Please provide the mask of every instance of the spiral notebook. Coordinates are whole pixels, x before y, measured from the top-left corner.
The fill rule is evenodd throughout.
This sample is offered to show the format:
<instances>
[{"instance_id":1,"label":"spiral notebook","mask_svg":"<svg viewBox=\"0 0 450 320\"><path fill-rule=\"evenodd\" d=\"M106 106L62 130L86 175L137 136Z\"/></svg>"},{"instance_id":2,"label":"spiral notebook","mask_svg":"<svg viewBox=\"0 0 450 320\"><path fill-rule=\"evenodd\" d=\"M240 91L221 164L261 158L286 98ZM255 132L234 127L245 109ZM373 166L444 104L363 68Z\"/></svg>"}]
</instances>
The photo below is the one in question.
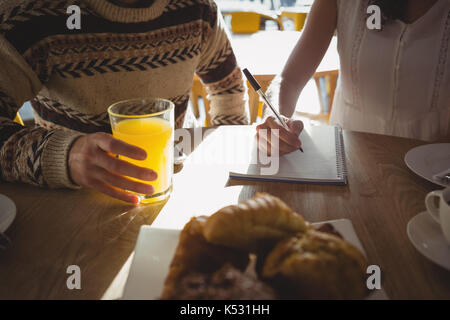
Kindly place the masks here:
<instances>
[{"instance_id":1,"label":"spiral notebook","mask_svg":"<svg viewBox=\"0 0 450 320\"><path fill-rule=\"evenodd\" d=\"M304 129L300 136L304 152L297 151L281 157L277 159L271 158L271 162L266 161L264 162L257 156L256 143L254 144L250 163L237 169L230 170L229 177L237 179L259 180L319 184L328 184L343 185L347 184L347 173L345 161L345 151L342 130L339 126L312 126Z\"/></svg>"}]
</instances>

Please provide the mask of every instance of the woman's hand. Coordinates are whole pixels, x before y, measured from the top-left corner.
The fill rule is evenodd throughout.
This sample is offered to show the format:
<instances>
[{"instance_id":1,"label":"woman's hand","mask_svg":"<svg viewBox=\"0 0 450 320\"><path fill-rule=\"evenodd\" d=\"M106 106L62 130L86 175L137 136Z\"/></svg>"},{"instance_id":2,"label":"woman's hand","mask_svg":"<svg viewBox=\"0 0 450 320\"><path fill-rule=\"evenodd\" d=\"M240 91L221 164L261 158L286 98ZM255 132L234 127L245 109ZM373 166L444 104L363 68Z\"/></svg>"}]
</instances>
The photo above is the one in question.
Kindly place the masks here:
<instances>
[{"instance_id":1,"label":"woman's hand","mask_svg":"<svg viewBox=\"0 0 450 320\"><path fill-rule=\"evenodd\" d=\"M268 156L275 155L281 156L290 153L299 149L302 144L298 137L303 129L304 127L303 122L299 120L291 120L282 116L284 122L286 123L290 130L286 130L274 117L268 116L263 123L260 124L256 127L257 131L256 137L258 142L258 146L259 150L265 151ZM272 148L272 138L274 135L278 137L278 148L275 144ZM278 129L274 131L273 129Z\"/></svg>"},{"instance_id":2,"label":"woman's hand","mask_svg":"<svg viewBox=\"0 0 450 320\"><path fill-rule=\"evenodd\" d=\"M127 192L126 190L144 194L154 194L154 188L150 185L129 179L129 177L147 181L154 181L157 177L157 173L152 170L145 168L136 166L126 161L115 158L115 154L138 160L145 160L147 156L146 152L142 149L114 138L110 134L102 133L95 133L83 136L77 139L72 146L70 150L68 162L71 177L74 182L80 186L93 188L109 196L128 202L136 204L140 201L137 195Z\"/></svg>"}]
</instances>

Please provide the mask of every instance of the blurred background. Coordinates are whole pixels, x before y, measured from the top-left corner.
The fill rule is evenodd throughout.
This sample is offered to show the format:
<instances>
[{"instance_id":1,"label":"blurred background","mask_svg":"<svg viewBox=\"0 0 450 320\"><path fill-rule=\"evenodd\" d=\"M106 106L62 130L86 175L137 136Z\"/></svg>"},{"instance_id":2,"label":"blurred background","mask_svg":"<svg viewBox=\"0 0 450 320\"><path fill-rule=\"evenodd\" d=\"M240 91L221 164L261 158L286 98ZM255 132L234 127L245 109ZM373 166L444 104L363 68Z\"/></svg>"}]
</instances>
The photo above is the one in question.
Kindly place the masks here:
<instances>
[{"instance_id":1,"label":"blurred background","mask_svg":"<svg viewBox=\"0 0 450 320\"><path fill-rule=\"evenodd\" d=\"M294 7L311 6L314 0L217 0L218 5L222 8L235 9L233 10L240 9L254 9L275 10L279 10L283 7L287 8L290 7Z\"/></svg>"}]
</instances>

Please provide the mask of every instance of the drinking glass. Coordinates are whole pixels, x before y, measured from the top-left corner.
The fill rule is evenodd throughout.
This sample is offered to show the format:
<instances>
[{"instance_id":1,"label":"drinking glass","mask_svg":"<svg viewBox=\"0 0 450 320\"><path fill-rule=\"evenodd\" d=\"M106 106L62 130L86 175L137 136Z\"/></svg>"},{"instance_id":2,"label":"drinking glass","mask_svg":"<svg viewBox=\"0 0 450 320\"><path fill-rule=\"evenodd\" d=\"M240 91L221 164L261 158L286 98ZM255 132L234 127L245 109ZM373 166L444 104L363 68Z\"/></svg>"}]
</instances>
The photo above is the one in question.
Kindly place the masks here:
<instances>
[{"instance_id":1,"label":"drinking glass","mask_svg":"<svg viewBox=\"0 0 450 320\"><path fill-rule=\"evenodd\" d=\"M141 180L133 178L130 179L153 185L155 191L153 195L137 194L141 203L151 203L161 201L170 195L172 188L172 183L174 155L174 104L168 100L157 98L145 98L121 101L111 105L108 109L113 135L116 138L130 144L141 148L145 150L147 154L147 158L142 161L132 159L122 156L117 157L138 166L148 168L156 172L158 176L156 180L151 182Z\"/></svg>"}]
</instances>

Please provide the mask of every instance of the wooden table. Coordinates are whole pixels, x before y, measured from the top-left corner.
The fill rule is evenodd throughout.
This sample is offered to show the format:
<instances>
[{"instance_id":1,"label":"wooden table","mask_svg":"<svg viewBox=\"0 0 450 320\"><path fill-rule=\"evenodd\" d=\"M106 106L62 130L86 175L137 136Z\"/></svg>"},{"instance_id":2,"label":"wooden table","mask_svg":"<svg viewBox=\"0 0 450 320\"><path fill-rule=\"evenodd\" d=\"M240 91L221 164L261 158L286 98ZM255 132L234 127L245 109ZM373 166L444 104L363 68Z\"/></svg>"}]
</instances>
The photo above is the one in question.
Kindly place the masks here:
<instances>
[{"instance_id":1,"label":"wooden table","mask_svg":"<svg viewBox=\"0 0 450 320\"><path fill-rule=\"evenodd\" d=\"M369 263L380 265L382 272L382 285L391 299L450 299L450 272L435 265L422 256L413 248L406 235L406 223L416 214L425 210L424 199L427 192L439 188L413 174L405 165L403 159L406 151L424 142L386 136L352 132L344 132L349 174L347 186L328 186L280 183L246 182L228 179L228 173L215 166L198 163L185 166L174 178L174 192L162 210L162 204L142 207L133 207L90 190L47 190L20 184L0 183L0 192L14 200L18 209L17 218L7 233L14 243L8 251L0 252L0 299L94 299L119 297L125 281L140 226L150 224L161 227L180 228L192 215L211 214L213 209L247 199L257 192L268 192L280 198L311 222L342 218L350 218L368 255ZM66 286L68 265L80 265L82 275L81 282L82 290L68 290Z\"/></svg>"}]
</instances>

